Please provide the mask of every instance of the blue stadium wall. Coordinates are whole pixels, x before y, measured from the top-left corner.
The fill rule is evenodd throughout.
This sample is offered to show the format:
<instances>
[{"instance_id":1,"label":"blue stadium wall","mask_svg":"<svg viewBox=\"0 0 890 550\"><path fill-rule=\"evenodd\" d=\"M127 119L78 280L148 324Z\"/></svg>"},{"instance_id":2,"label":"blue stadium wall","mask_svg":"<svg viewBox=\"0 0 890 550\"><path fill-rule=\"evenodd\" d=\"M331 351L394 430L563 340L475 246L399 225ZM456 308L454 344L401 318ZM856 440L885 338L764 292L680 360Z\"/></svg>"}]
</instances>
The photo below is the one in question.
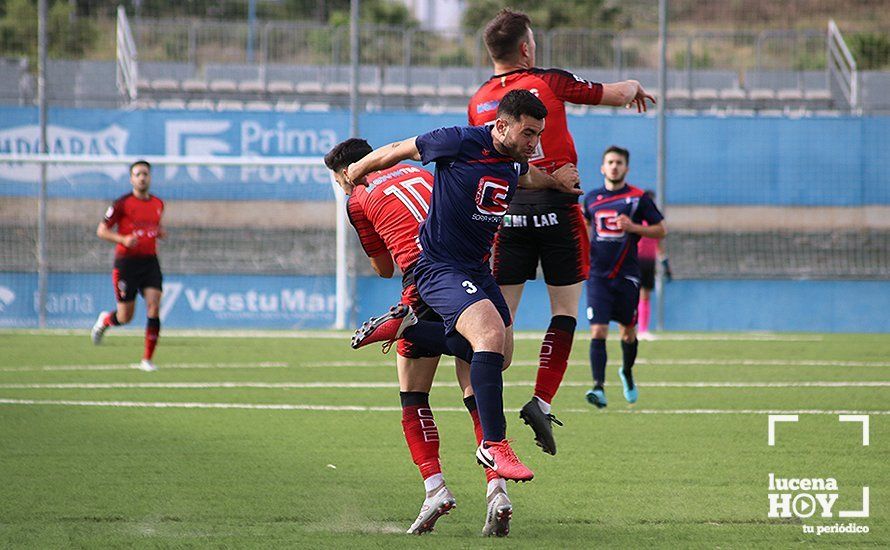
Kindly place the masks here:
<instances>
[{"instance_id":1,"label":"blue stadium wall","mask_svg":"<svg viewBox=\"0 0 890 550\"><path fill-rule=\"evenodd\" d=\"M703 205L778 205L849 206L890 204L890 156L884 150L890 142L890 117L775 118L689 117L669 117L668 204ZM52 152L71 154L195 154L320 155L349 132L347 113L214 113L62 109L50 110ZM890 281L682 280L665 285L665 328L672 330L750 330L854 332L890 332ZM167 273L164 324L169 327L323 328L333 321L333 277L306 277L191 275ZM586 190L599 185L598 154L609 144L619 144L632 150L632 182L646 187L655 180L655 119L623 115L588 115L569 118L581 160L579 167ZM105 266L97 266L97 274L51 274L49 281L48 322L53 327L89 327L99 310L114 304ZM323 171L273 172L254 179L226 170L225 177L243 184L233 199L332 200L332 191ZM375 146L440 126L462 124L463 116L408 113L367 113L360 119L365 137ZM0 272L0 326L30 327L38 323L34 303L37 274ZM110 200L129 190L125 171L79 172L49 186L51 196ZM29 108L0 108L0 152L35 152L37 110ZM193 199L218 199L215 173L180 170L155 180L158 193ZM368 277L357 280L356 319L384 310L399 295L399 282ZM516 323L518 329L545 329L550 315L544 285L538 280L528 286ZM36 194L34 180L19 166L0 165L0 198ZM297 139L277 140L289 131Z\"/></svg>"}]
</instances>

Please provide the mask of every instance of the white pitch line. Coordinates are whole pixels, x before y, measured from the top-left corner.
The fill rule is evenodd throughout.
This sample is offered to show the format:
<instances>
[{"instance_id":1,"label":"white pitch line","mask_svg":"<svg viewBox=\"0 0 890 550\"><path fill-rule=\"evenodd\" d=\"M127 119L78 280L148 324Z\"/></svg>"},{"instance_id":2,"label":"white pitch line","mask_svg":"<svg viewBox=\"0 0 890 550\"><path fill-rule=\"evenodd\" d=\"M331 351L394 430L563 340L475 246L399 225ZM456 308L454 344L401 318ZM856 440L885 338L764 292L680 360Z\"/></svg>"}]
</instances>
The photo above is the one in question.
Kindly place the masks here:
<instances>
[{"instance_id":1,"label":"white pitch line","mask_svg":"<svg viewBox=\"0 0 890 550\"><path fill-rule=\"evenodd\" d=\"M0 405L36 405L128 408L216 409L277 410L300 411L390 412L400 412L402 408L393 406L348 406L293 404L214 403L200 402L162 402L106 401L42 400L0 398ZM850 414L890 415L890 410L829 410L807 409L803 410L745 409L734 410L730 409L621 409L604 412L596 411L591 408L583 409L562 409L561 413L636 414L666 414L670 415L729 414L821 414L829 415ZM467 412L464 407L437 407L435 412ZM509 413L517 413L520 409L504 409Z\"/></svg>"},{"instance_id":2,"label":"white pitch line","mask_svg":"<svg viewBox=\"0 0 890 550\"><path fill-rule=\"evenodd\" d=\"M702 359L698 358L682 359L657 359L637 358L636 365L669 366L791 366L814 367L890 367L890 362L884 361L842 361L808 360L756 359L751 360L717 359ZM294 367L309 368L340 367L393 367L395 360L391 363L376 361L342 361L294 363ZM538 362L533 360L515 360L510 365L521 367L538 366ZM589 362L579 361L570 361L569 366L588 366Z\"/></svg>"},{"instance_id":3,"label":"white pitch line","mask_svg":"<svg viewBox=\"0 0 890 550\"><path fill-rule=\"evenodd\" d=\"M185 329L164 329L164 337L236 338L335 339L349 340L353 331L315 330L278 331L274 330L207 330ZM668 333L656 333L656 341L759 341L782 342L802 342L823 341L822 335L809 335L755 332L741 333ZM61 335L82 336L89 333L89 326L82 329L0 329L0 333L35 335ZM545 334L537 331L521 331L514 334L515 340L541 340ZM110 337L143 337L139 329L120 329ZM579 333L575 340L588 340L588 335Z\"/></svg>"},{"instance_id":4,"label":"white pitch line","mask_svg":"<svg viewBox=\"0 0 890 550\"><path fill-rule=\"evenodd\" d=\"M395 382L162 382L141 382L137 383L20 383L0 384L0 389L240 389L248 388L271 389L387 389L399 388L399 384ZM849 387L890 387L890 381L852 381L768 382L676 382L655 381L639 383L640 387L647 388L826 388ZM536 381L510 381L504 382L504 387L533 387ZM588 382L565 381L560 385L566 387L587 387L592 385ZM433 387L459 387L456 382L435 383ZM606 383L611 386L617 386L617 383Z\"/></svg>"},{"instance_id":5,"label":"white pitch line","mask_svg":"<svg viewBox=\"0 0 890 550\"><path fill-rule=\"evenodd\" d=\"M95 371L128 370L136 369L136 364L106 364L104 365L51 365L18 367L0 368L0 372L21 372L44 371ZM282 368L290 366L285 362L257 362L253 363L184 363L162 364L158 367L164 369L230 369L253 368Z\"/></svg>"}]
</instances>

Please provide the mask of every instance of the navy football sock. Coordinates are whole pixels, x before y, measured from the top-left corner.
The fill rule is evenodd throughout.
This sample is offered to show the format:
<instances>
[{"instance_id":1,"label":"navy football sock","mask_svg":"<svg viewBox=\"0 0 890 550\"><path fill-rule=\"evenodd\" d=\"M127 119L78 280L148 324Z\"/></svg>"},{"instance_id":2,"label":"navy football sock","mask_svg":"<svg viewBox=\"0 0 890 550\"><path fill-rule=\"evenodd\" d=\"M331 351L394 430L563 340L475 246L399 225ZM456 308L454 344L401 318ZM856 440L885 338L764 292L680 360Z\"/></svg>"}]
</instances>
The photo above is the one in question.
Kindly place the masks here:
<instances>
[{"instance_id":1,"label":"navy football sock","mask_svg":"<svg viewBox=\"0 0 890 550\"><path fill-rule=\"evenodd\" d=\"M606 343L606 339L591 339L590 350L590 360L595 387L601 387L605 380L605 373L607 360Z\"/></svg>"},{"instance_id":2,"label":"navy football sock","mask_svg":"<svg viewBox=\"0 0 890 550\"><path fill-rule=\"evenodd\" d=\"M623 370L627 373L631 370L635 363L638 347L638 340L635 339L632 343L629 343L622 341L623 361Z\"/></svg>"},{"instance_id":3,"label":"navy football sock","mask_svg":"<svg viewBox=\"0 0 890 550\"><path fill-rule=\"evenodd\" d=\"M471 381L484 438L487 441L503 441L506 437L506 422L503 412L503 386L502 371L504 356L500 353L485 351L473 353L470 371Z\"/></svg>"},{"instance_id":4,"label":"navy football sock","mask_svg":"<svg viewBox=\"0 0 890 550\"><path fill-rule=\"evenodd\" d=\"M637 354L638 346L638 340L635 339L633 343L629 343L622 341L623 361L623 367L622 369L629 388L633 389L635 385L633 378L632 369L634 365Z\"/></svg>"},{"instance_id":5,"label":"navy football sock","mask_svg":"<svg viewBox=\"0 0 890 550\"><path fill-rule=\"evenodd\" d=\"M452 355L468 363L472 363L474 353L469 341L460 334L456 332L446 337L446 342L450 351L449 355Z\"/></svg>"}]
</instances>

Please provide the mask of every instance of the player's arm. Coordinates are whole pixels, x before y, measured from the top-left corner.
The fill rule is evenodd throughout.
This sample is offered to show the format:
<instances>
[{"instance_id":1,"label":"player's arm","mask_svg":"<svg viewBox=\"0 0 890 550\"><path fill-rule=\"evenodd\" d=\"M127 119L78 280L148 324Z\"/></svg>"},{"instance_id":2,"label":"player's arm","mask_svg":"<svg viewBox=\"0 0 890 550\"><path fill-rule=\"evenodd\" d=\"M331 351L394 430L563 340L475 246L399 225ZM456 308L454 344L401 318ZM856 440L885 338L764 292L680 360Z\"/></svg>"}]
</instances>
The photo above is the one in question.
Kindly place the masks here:
<instances>
[{"instance_id":1,"label":"player's arm","mask_svg":"<svg viewBox=\"0 0 890 550\"><path fill-rule=\"evenodd\" d=\"M643 112L647 111L646 99L650 101L654 104L656 100L650 93L646 91L638 81L634 80L627 80L621 82L602 84L603 89L601 105L620 107L635 105L638 112Z\"/></svg>"},{"instance_id":2,"label":"player's arm","mask_svg":"<svg viewBox=\"0 0 890 550\"><path fill-rule=\"evenodd\" d=\"M667 234L667 230L664 221L662 220L654 224L646 225L635 223L626 214L621 214L616 221L617 225L624 231L637 234L643 237L659 239L664 238Z\"/></svg>"},{"instance_id":3,"label":"player's arm","mask_svg":"<svg viewBox=\"0 0 890 550\"><path fill-rule=\"evenodd\" d=\"M557 170L551 175L539 169L532 165L529 165L529 171L519 177L518 186L528 189L552 189L557 191L574 195L580 195L584 193L578 186L580 182L579 174L574 164L568 163Z\"/></svg>"},{"instance_id":4,"label":"player's arm","mask_svg":"<svg viewBox=\"0 0 890 550\"><path fill-rule=\"evenodd\" d=\"M108 226L105 221L99 223L96 233L98 237L106 241L116 244L121 244L128 248L134 247L138 239L135 235L131 234L127 235L122 235Z\"/></svg>"},{"instance_id":5,"label":"player's arm","mask_svg":"<svg viewBox=\"0 0 890 550\"><path fill-rule=\"evenodd\" d=\"M394 265L392 257L390 253L387 251L369 258L370 263L375 272L382 278L391 278L394 273Z\"/></svg>"},{"instance_id":6,"label":"player's arm","mask_svg":"<svg viewBox=\"0 0 890 550\"><path fill-rule=\"evenodd\" d=\"M369 173L389 168L406 160L421 161L421 156L417 146L416 136L381 147L373 151L358 161L348 166L346 170L346 176L349 182L353 183L360 180Z\"/></svg>"}]
</instances>

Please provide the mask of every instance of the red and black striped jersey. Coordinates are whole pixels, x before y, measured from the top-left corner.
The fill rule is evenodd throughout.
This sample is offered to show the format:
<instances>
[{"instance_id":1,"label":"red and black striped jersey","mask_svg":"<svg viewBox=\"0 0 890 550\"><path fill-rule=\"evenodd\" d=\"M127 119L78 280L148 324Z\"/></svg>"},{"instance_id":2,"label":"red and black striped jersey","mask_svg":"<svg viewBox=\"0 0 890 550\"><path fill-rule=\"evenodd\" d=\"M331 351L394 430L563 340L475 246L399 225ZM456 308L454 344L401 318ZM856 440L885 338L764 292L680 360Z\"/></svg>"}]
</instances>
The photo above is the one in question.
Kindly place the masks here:
<instances>
[{"instance_id":1,"label":"red and black striped jersey","mask_svg":"<svg viewBox=\"0 0 890 550\"><path fill-rule=\"evenodd\" d=\"M357 186L350 195L347 204L348 217L357 232L365 252L370 258L389 251L403 273L410 269L417 260L421 251L418 239L420 224L427 219L434 178L429 171L407 164L399 164L391 168L368 174L367 185Z\"/></svg>"},{"instance_id":2,"label":"red and black striped jersey","mask_svg":"<svg viewBox=\"0 0 890 550\"><path fill-rule=\"evenodd\" d=\"M138 238L136 245L130 248L126 247L122 244L117 245L115 251L116 257L136 257L153 256L157 254L156 242L159 233L164 207L164 202L152 194L146 199L140 199L131 193L117 198L106 211L104 219L105 225L111 228L117 225L119 234L124 235L135 234Z\"/></svg>"},{"instance_id":3,"label":"red and black striped jersey","mask_svg":"<svg viewBox=\"0 0 890 550\"><path fill-rule=\"evenodd\" d=\"M596 105L602 101L603 91L602 84L588 81L564 70L532 68L520 69L492 77L480 87L470 100L468 107L468 120L471 125L491 124L496 118L497 110L501 98L508 92L515 89L526 89L535 94L546 106L548 113L538 149L530 160L531 164L544 171L550 173L568 163L577 164L577 155L573 139L568 130L565 107L565 102L580 104ZM550 190L529 190L520 188L513 199L513 204L564 204L578 201L574 196Z\"/></svg>"}]
</instances>

